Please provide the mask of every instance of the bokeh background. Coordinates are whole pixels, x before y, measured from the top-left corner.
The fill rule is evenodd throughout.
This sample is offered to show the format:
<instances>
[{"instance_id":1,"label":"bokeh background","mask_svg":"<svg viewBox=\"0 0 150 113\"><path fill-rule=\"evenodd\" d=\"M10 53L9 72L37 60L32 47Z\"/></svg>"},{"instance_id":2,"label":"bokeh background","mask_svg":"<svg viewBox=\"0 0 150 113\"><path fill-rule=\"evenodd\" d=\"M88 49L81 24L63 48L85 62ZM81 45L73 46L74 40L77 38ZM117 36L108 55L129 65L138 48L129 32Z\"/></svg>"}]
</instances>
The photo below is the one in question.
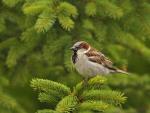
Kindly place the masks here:
<instances>
[{"instance_id":1,"label":"bokeh background","mask_svg":"<svg viewBox=\"0 0 150 113\"><path fill-rule=\"evenodd\" d=\"M115 66L134 74L131 76L122 76L116 75L108 77L108 85L114 89L125 93L128 98L126 102L121 109L112 112L117 113L150 113L150 0L0 0L0 113L33 113L40 108L45 108L45 106L51 106L46 104L41 104L37 99L37 94L30 88L30 82L32 78L43 78L52 80L63 83L71 87L83 79L74 69L71 63L70 57L72 52L68 49L77 41L82 40L89 42L93 46L101 51L109 57L113 61Z\"/></svg>"}]
</instances>

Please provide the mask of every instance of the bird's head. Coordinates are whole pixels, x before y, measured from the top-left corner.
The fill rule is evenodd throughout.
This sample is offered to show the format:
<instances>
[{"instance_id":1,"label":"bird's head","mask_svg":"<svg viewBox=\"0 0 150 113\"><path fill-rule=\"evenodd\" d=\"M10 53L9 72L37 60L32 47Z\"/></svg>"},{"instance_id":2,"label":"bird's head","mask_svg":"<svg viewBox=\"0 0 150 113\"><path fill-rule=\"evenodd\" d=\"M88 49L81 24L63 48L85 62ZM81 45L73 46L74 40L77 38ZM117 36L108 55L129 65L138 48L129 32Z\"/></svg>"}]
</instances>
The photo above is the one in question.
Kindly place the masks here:
<instances>
[{"instance_id":1,"label":"bird's head","mask_svg":"<svg viewBox=\"0 0 150 113\"><path fill-rule=\"evenodd\" d=\"M72 51L75 52L82 51L80 52L85 52L89 50L90 48L90 46L87 42L83 41L79 41L75 43L71 48Z\"/></svg>"}]
</instances>

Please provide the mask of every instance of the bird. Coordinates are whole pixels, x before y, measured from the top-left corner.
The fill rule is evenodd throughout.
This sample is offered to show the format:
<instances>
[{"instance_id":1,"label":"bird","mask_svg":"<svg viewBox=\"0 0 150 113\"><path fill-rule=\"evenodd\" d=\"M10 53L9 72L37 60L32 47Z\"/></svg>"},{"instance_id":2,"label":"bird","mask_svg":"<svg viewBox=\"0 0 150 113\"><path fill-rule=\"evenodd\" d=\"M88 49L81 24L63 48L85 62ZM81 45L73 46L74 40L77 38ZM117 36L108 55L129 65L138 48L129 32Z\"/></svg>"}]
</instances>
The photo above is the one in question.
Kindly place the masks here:
<instances>
[{"instance_id":1,"label":"bird","mask_svg":"<svg viewBox=\"0 0 150 113\"><path fill-rule=\"evenodd\" d=\"M85 81L92 77L99 75L109 75L115 73L119 73L128 74L128 72L122 70L117 68L114 66L113 65L112 61L108 58L101 52L94 48L88 43L84 41L80 41L76 42L70 49L73 51L72 58L72 63L73 63L75 68L81 76L82 75L85 79Z\"/></svg>"}]
</instances>

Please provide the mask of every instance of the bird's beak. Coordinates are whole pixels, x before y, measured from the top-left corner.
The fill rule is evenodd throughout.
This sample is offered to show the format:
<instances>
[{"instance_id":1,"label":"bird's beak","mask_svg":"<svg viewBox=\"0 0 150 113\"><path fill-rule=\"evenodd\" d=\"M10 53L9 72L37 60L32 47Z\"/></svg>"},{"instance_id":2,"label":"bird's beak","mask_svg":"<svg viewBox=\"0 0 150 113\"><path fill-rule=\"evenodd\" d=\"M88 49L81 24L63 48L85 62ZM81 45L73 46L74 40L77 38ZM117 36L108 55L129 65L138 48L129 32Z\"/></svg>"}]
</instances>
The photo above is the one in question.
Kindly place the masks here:
<instances>
[{"instance_id":1,"label":"bird's beak","mask_svg":"<svg viewBox=\"0 0 150 113\"><path fill-rule=\"evenodd\" d=\"M74 50L76 48L72 47L71 46L70 50Z\"/></svg>"},{"instance_id":2,"label":"bird's beak","mask_svg":"<svg viewBox=\"0 0 150 113\"><path fill-rule=\"evenodd\" d=\"M70 50L75 51L77 51L77 48L73 47L71 47Z\"/></svg>"}]
</instances>

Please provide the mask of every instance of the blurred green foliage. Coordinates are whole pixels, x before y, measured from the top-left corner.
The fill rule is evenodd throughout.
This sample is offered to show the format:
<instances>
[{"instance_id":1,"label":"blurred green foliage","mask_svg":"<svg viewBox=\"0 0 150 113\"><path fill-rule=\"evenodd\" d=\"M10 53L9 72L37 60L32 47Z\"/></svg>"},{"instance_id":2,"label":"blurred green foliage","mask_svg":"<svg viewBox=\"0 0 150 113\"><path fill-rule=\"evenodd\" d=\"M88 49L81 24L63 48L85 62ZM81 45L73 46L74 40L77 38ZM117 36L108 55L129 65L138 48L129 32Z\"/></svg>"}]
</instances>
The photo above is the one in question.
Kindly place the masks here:
<instances>
[{"instance_id":1,"label":"blurred green foliage","mask_svg":"<svg viewBox=\"0 0 150 113\"><path fill-rule=\"evenodd\" d=\"M44 104L40 104L36 99L37 96L33 92L29 85L31 79L36 77L49 79L60 82L69 86L72 87L83 78L74 70L70 60L71 52L69 49L73 43L79 40L83 40L88 42L93 46L100 50L105 54L110 57L116 66L133 73L132 76L114 75L108 77L108 84L111 88L119 90L126 93L124 94L128 97L128 101L123 105L123 109L117 108L111 109L106 113L142 113L150 113L150 36L150 0L79 0L81 1L68 0L64 1L60 0L1 0L0 3L0 112L5 113L33 113L39 108L43 108L50 105Z\"/></svg>"}]
</instances>

